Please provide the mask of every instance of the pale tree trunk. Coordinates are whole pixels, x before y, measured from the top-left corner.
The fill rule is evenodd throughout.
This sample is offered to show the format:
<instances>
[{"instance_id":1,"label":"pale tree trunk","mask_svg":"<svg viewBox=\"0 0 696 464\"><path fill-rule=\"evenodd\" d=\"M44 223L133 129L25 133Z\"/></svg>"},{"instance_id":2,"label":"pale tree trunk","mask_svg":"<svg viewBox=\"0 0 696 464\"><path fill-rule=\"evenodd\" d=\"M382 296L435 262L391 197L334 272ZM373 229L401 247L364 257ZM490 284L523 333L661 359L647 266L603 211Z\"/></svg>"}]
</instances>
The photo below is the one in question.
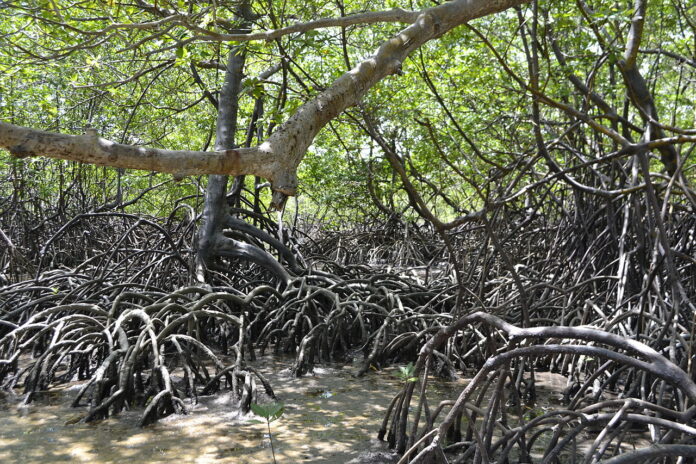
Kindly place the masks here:
<instances>
[{"instance_id":1,"label":"pale tree trunk","mask_svg":"<svg viewBox=\"0 0 696 464\"><path fill-rule=\"evenodd\" d=\"M222 232L227 212L226 196L228 179L228 175L209 175L202 221L199 233L197 260L197 277L200 282L205 280L204 271L212 262L216 254L216 241ZM237 148L234 139L237 126L238 102L245 59L244 52L236 47L230 50L223 84L218 102L215 150L220 151Z\"/></svg>"},{"instance_id":2,"label":"pale tree trunk","mask_svg":"<svg viewBox=\"0 0 696 464\"><path fill-rule=\"evenodd\" d=\"M653 136L647 140L664 138L665 134L659 123L658 111L652 94L638 67L637 58L641 42L646 12L648 4L647 0L636 0L634 4L634 15L628 37L623 59L618 60L617 64L621 72L628 90L628 95L633 104L639 111L645 123L650 125ZM661 161L670 175L675 175L679 164L678 152L672 144L657 148L661 156Z\"/></svg>"}]
</instances>

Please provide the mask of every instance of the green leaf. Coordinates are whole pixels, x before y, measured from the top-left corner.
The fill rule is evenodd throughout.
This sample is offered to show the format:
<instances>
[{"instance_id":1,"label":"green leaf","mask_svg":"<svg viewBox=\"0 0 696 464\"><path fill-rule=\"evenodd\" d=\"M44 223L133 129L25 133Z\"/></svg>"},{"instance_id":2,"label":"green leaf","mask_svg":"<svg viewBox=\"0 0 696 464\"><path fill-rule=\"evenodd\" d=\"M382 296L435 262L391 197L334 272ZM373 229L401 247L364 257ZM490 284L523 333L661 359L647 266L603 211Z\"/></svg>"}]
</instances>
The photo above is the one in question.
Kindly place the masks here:
<instances>
[{"instance_id":1,"label":"green leaf","mask_svg":"<svg viewBox=\"0 0 696 464\"><path fill-rule=\"evenodd\" d=\"M252 412L257 415L261 417L268 418L268 413L266 409L261 405L252 402L251 407Z\"/></svg>"},{"instance_id":2,"label":"green leaf","mask_svg":"<svg viewBox=\"0 0 696 464\"><path fill-rule=\"evenodd\" d=\"M252 403L251 408L252 412L257 415L264 418L269 422L272 422L278 419L283 415L284 411L284 403L274 403L263 405Z\"/></svg>"},{"instance_id":3,"label":"green leaf","mask_svg":"<svg viewBox=\"0 0 696 464\"><path fill-rule=\"evenodd\" d=\"M284 413L284 405L280 403L278 403L272 406L274 407L270 410L271 414L271 421L273 421L279 419Z\"/></svg>"},{"instance_id":4,"label":"green leaf","mask_svg":"<svg viewBox=\"0 0 696 464\"><path fill-rule=\"evenodd\" d=\"M411 361L409 364L405 366L399 367L399 377L400 377L404 380L408 380L408 378L413 377L415 373L415 367Z\"/></svg>"}]
</instances>

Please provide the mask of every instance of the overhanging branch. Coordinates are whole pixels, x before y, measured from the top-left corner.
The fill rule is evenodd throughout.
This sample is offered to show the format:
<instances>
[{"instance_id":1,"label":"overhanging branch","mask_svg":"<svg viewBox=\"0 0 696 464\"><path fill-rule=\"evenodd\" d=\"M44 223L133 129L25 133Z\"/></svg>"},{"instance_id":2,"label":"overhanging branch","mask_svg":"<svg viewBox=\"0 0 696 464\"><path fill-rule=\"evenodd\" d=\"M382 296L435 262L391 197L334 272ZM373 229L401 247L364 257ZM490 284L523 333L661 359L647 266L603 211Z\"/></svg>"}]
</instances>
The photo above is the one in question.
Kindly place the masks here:
<instances>
[{"instance_id":1,"label":"overhanging branch","mask_svg":"<svg viewBox=\"0 0 696 464\"><path fill-rule=\"evenodd\" d=\"M14 156L43 156L117 167L149 170L170 173L178 177L203 174L256 175L270 180L274 191L281 196L295 194L297 186L296 169L319 131L328 123L349 107L358 104L371 88L387 76L400 72L403 61L415 50L427 42L468 21L523 4L530 0L455 0L421 11L415 22L381 45L376 53L339 78L329 87L312 100L303 105L264 142L257 147L216 152L180 151L138 147L115 143L98 137L96 133L75 136L45 132L0 122L0 146L8 149Z\"/></svg>"}]
</instances>

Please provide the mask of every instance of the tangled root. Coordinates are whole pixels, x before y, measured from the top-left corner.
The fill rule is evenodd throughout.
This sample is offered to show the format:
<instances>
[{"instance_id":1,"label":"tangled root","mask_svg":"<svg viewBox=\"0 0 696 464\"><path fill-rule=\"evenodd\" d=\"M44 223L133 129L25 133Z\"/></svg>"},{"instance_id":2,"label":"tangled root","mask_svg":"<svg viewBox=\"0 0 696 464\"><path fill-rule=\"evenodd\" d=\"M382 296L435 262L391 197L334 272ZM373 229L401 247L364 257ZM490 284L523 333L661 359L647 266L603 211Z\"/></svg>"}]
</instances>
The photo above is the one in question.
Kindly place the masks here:
<instances>
[{"instance_id":1,"label":"tangled root","mask_svg":"<svg viewBox=\"0 0 696 464\"><path fill-rule=\"evenodd\" d=\"M679 367L645 344L595 328L558 326L519 328L487 313L477 312L463 318L437 333L421 350L415 371L420 377L417 393L415 383L407 383L392 401L379 434L381 440L386 435L390 445L405 455L400 462L530 462L543 456L544 462L600 462L623 462L641 456L659 457L696 455L696 430L691 426L696 410L696 383ZM431 410L427 400L428 382L436 349L472 327L486 327L492 331L494 343L487 346L491 355L455 401L444 401ZM569 359L583 359L596 366L593 374L587 376L582 384L566 392L566 408L540 410L531 407L534 398L527 395L529 386L534 384L534 369L547 368L559 357ZM632 444L639 432L649 430L652 446L612 458L624 451L622 444ZM409 409L415 394L417 401L415 413L409 417Z\"/></svg>"},{"instance_id":2,"label":"tangled root","mask_svg":"<svg viewBox=\"0 0 696 464\"><path fill-rule=\"evenodd\" d=\"M15 324L0 340L0 380L4 388L23 387L26 403L31 402L36 392L48 389L51 385L76 380L86 380L72 404L77 407L84 399L89 406L86 421L101 419L131 407L146 406L140 425L146 425L174 412L186 412L183 397L195 402L200 391L209 394L229 387L242 402L242 409L248 411L251 398L244 385L249 383L252 375L260 380L270 397L274 394L267 381L255 370L246 368L243 358L245 339L245 322L249 300L237 295L233 289L206 289L198 287L188 287L166 295L153 290L120 293L107 310L98 304L78 303L59 305L38 311L20 324ZM210 348L217 347L218 355ZM257 296L264 291L260 290L253 295Z\"/></svg>"}]
</instances>

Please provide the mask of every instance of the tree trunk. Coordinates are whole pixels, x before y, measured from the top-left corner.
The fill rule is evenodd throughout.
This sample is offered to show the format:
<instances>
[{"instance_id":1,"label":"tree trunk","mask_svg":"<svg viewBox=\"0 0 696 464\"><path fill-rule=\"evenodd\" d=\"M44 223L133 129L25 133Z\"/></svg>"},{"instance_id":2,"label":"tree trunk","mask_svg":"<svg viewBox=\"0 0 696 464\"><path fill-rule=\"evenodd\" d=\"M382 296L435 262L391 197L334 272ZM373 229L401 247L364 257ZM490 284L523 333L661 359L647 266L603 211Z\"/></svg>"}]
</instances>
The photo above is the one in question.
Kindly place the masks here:
<instances>
[{"instance_id":1,"label":"tree trunk","mask_svg":"<svg viewBox=\"0 0 696 464\"><path fill-rule=\"evenodd\" d=\"M235 225L229 216L229 206L226 200L229 175L209 175L202 222L199 232L196 262L197 281L206 282L206 271L213 263L216 258L222 257L247 259L267 269L282 282L287 282L289 275L282 265L271 255L261 248L232 239L223 235L223 228ZM224 81L219 98L215 150L220 151L233 150L237 147L235 143L239 106L239 99L245 61L245 53L242 47L233 47L229 52Z\"/></svg>"}]
</instances>

